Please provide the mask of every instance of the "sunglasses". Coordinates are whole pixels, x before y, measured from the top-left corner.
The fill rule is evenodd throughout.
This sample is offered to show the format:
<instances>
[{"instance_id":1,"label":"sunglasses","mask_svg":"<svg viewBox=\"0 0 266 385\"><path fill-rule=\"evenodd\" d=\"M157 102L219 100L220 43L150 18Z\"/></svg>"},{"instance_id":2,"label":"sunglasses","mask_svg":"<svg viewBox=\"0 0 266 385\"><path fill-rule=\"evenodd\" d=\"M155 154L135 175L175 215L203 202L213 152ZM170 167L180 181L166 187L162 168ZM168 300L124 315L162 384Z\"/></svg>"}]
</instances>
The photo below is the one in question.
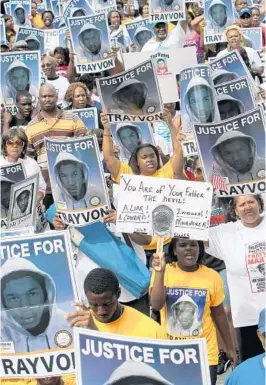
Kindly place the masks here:
<instances>
[{"instance_id":1,"label":"sunglasses","mask_svg":"<svg viewBox=\"0 0 266 385\"><path fill-rule=\"evenodd\" d=\"M17 141L7 140L7 145L11 146L15 146L19 147L23 146L24 143L22 141L18 140Z\"/></svg>"},{"instance_id":2,"label":"sunglasses","mask_svg":"<svg viewBox=\"0 0 266 385\"><path fill-rule=\"evenodd\" d=\"M239 18L244 19L248 19L252 17L248 14L245 14Z\"/></svg>"}]
</instances>

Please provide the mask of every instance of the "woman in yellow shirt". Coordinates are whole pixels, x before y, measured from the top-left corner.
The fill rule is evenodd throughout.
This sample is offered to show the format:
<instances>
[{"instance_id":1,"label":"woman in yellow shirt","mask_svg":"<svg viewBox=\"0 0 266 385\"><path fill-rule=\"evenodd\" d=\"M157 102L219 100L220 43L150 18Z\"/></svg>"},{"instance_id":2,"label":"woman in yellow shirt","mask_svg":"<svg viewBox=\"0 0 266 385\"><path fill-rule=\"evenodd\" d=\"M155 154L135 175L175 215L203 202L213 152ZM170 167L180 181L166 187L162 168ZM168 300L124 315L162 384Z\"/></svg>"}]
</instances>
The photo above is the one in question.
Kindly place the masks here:
<instances>
[{"instance_id":1,"label":"woman in yellow shirt","mask_svg":"<svg viewBox=\"0 0 266 385\"><path fill-rule=\"evenodd\" d=\"M201 264L204 253L204 246L202 242L180 238L176 238L172 240L169 251L171 258L177 261L167 265L163 256L162 260L155 253L152 264L154 269L151 280L150 291L151 307L161 313L161 324L169 339L206 338L209 365L212 385L216 384L217 375L218 353L218 348L215 325L219 331L227 347L227 355L231 360L234 367L237 361L236 353L233 347L227 319L223 306L224 294L222 281L218 273L211 269ZM160 271L155 270L161 265Z\"/></svg>"},{"instance_id":2,"label":"woman in yellow shirt","mask_svg":"<svg viewBox=\"0 0 266 385\"><path fill-rule=\"evenodd\" d=\"M181 130L181 123L177 130L173 124L173 122L169 110L165 109L163 116L170 130L173 144L173 155L166 164L161 167L159 153L156 147L149 143L138 145L135 149L132 154L128 164L121 162L115 155L113 149L113 141L109 126L108 119L105 115L102 115L102 124L104 128L103 139L103 151L104 159L114 181L119 184L121 174L132 174L153 177L176 179L187 179L183 171L183 154L181 142L184 137ZM144 247L145 250L152 250L156 249L157 237L152 237L152 240L150 244ZM169 244L171 238L165 238L164 244Z\"/></svg>"}]
</instances>

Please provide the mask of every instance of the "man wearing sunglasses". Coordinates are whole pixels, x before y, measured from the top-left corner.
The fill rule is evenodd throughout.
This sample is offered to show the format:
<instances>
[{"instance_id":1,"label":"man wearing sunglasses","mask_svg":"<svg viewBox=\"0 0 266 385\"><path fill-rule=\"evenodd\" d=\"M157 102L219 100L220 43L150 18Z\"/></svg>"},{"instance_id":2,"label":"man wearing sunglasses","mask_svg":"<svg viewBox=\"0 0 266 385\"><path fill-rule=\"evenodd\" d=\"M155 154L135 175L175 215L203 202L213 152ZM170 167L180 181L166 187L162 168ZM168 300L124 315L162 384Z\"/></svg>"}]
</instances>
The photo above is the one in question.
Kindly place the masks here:
<instances>
[{"instance_id":1,"label":"man wearing sunglasses","mask_svg":"<svg viewBox=\"0 0 266 385\"><path fill-rule=\"evenodd\" d=\"M241 28L248 28L252 26L252 22L251 11L249 8L245 7L240 10L239 13Z\"/></svg>"}]
</instances>

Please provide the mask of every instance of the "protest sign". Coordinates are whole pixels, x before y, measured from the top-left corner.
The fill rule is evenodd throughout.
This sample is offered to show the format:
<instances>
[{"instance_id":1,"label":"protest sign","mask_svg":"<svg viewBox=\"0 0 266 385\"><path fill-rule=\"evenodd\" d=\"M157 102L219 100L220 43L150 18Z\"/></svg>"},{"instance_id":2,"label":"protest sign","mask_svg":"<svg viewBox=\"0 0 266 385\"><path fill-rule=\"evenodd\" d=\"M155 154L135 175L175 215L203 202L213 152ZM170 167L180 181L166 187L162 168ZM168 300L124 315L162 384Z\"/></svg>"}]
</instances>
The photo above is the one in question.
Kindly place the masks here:
<instances>
[{"instance_id":1,"label":"protest sign","mask_svg":"<svg viewBox=\"0 0 266 385\"><path fill-rule=\"evenodd\" d=\"M152 235L164 233L160 236L181 237L192 239L203 240L208 240L208 232L211 209L212 191L211 183L202 183L151 177L135 175L122 175L119 188L119 197L118 201L116 231L131 233L138 232Z\"/></svg>"},{"instance_id":2,"label":"protest sign","mask_svg":"<svg viewBox=\"0 0 266 385\"><path fill-rule=\"evenodd\" d=\"M153 31L154 24L149 22L149 18L144 18L141 20L135 21L128 23L124 25L126 29L130 39L130 44L134 44L139 52L142 48L148 40L155 36L154 32ZM146 59L150 58L147 55Z\"/></svg>"},{"instance_id":3,"label":"protest sign","mask_svg":"<svg viewBox=\"0 0 266 385\"><path fill-rule=\"evenodd\" d=\"M30 226L34 226L35 222L37 202L37 196L39 180L39 175L37 174L11 186L10 201L10 206L8 214L8 220L7 225L9 229L14 228Z\"/></svg>"},{"instance_id":4,"label":"protest sign","mask_svg":"<svg viewBox=\"0 0 266 385\"><path fill-rule=\"evenodd\" d=\"M204 16L206 23L204 30L204 44L211 44L218 43L226 41L226 37L224 33L227 27L233 24L235 20L235 17L233 8L233 4L231 0L204 0Z\"/></svg>"},{"instance_id":5,"label":"protest sign","mask_svg":"<svg viewBox=\"0 0 266 385\"><path fill-rule=\"evenodd\" d=\"M221 197L213 196L212 208L210 224L210 227L213 227L223 223L234 222L236 221L236 217L234 211L232 207L232 199L227 197Z\"/></svg>"},{"instance_id":6,"label":"protest sign","mask_svg":"<svg viewBox=\"0 0 266 385\"><path fill-rule=\"evenodd\" d=\"M2 95L5 105L12 107L16 104L16 93L19 91L29 91L32 96L33 102L35 104L37 100L38 92L40 85L40 73L41 75L40 66L40 51L33 51L29 52L9 52L0 54L1 72L1 87Z\"/></svg>"},{"instance_id":7,"label":"protest sign","mask_svg":"<svg viewBox=\"0 0 266 385\"><path fill-rule=\"evenodd\" d=\"M34 227L30 226L29 226L25 228L17 228L10 230L9 229L1 230L1 239L4 238L8 238L22 236L22 235L24 236L33 235L34 233Z\"/></svg>"},{"instance_id":8,"label":"protest sign","mask_svg":"<svg viewBox=\"0 0 266 385\"><path fill-rule=\"evenodd\" d=\"M245 45L248 47L250 47L258 51L261 51L262 49L262 28L260 27L254 27L250 28L241 28L241 30L245 38Z\"/></svg>"},{"instance_id":9,"label":"protest sign","mask_svg":"<svg viewBox=\"0 0 266 385\"><path fill-rule=\"evenodd\" d=\"M178 20L185 20L186 18L186 13L185 0L151 0L149 4L150 20L152 22L166 22Z\"/></svg>"},{"instance_id":10,"label":"protest sign","mask_svg":"<svg viewBox=\"0 0 266 385\"><path fill-rule=\"evenodd\" d=\"M5 2L4 5L5 14L8 15L10 15L10 2Z\"/></svg>"},{"instance_id":11,"label":"protest sign","mask_svg":"<svg viewBox=\"0 0 266 385\"><path fill-rule=\"evenodd\" d=\"M46 10L48 10L47 3L46 5L47 0L43 0L40 4L37 4L37 12L41 14Z\"/></svg>"},{"instance_id":12,"label":"protest sign","mask_svg":"<svg viewBox=\"0 0 266 385\"><path fill-rule=\"evenodd\" d=\"M91 17L79 17L69 18L69 24L73 48L76 55L76 68L78 73L90 73L103 71L114 67L114 59L111 55L110 37L108 31L107 19L105 14L99 14Z\"/></svg>"},{"instance_id":13,"label":"protest sign","mask_svg":"<svg viewBox=\"0 0 266 385\"><path fill-rule=\"evenodd\" d=\"M67 29L66 27L62 27L64 28L56 29L48 29L44 30L44 46L45 52L50 51L48 52L53 52L55 48L59 46L62 47L67 47L66 33Z\"/></svg>"},{"instance_id":14,"label":"protest sign","mask_svg":"<svg viewBox=\"0 0 266 385\"><path fill-rule=\"evenodd\" d=\"M8 45L8 43L6 37L5 22L3 17L1 14L0 19L0 33L1 39L0 37L1 41L0 39L1 42L1 45L5 44Z\"/></svg>"},{"instance_id":15,"label":"protest sign","mask_svg":"<svg viewBox=\"0 0 266 385\"><path fill-rule=\"evenodd\" d=\"M155 145L155 142L153 136L152 129L149 123L144 122L140 123L125 123L111 124L110 128L113 138L114 144L118 146L120 151L119 154L119 159L124 162L128 163L132 153L137 146L144 143L149 143Z\"/></svg>"},{"instance_id":16,"label":"protest sign","mask_svg":"<svg viewBox=\"0 0 266 385\"><path fill-rule=\"evenodd\" d=\"M208 364L206 343L204 339L196 339L184 341L173 341L156 339L137 338L97 332L79 328L75 328L74 332L77 373L77 385L88 385L88 377L91 384L96 385L122 383L133 384L138 383L174 385L178 383L182 384L205 385L210 385L210 377ZM99 371L99 366L103 369Z\"/></svg>"},{"instance_id":17,"label":"protest sign","mask_svg":"<svg viewBox=\"0 0 266 385\"><path fill-rule=\"evenodd\" d=\"M21 181L25 179L25 172L23 163L18 163L16 164L2 165L0 168L1 177L3 177L7 178L12 181L16 183Z\"/></svg>"},{"instance_id":18,"label":"protest sign","mask_svg":"<svg viewBox=\"0 0 266 385\"><path fill-rule=\"evenodd\" d=\"M31 0L10 0L10 15L13 17L14 23L17 26L31 27L31 23L30 19L31 13Z\"/></svg>"},{"instance_id":19,"label":"protest sign","mask_svg":"<svg viewBox=\"0 0 266 385\"><path fill-rule=\"evenodd\" d=\"M60 17L62 13L62 8L61 1L59 0L51 0L52 12L53 12L55 17Z\"/></svg>"},{"instance_id":20,"label":"protest sign","mask_svg":"<svg viewBox=\"0 0 266 385\"><path fill-rule=\"evenodd\" d=\"M265 125L263 111L258 108L247 113L228 119L216 124L194 124L194 130L204 171L205 180L212 181L214 174L220 182L220 178L227 178L228 182L228 189L220 188L215 191L217 196L229 196L262 193L265 191Z\"/></svg>"},{"instance_id":21,"label":"protest sign","mask_svg":"<svg viewBox=\"0 0 266 385\"><path fill-rule=\"evenodd\" d=\"M108 13L111 11L116 10L116 1L114 0L92 0L92 6L95 14L100 13L104 13L102 12Z\"/></svg>"},{"instance_id":22,"label":"protest sign","mask_svg":"<svg viewBox=\"0 0 266 385\"><path fill-rule=\"evenodd\" d=\"M218 106L221 119L222 120L228 119L249 111L255 109L256 105L253 94L251 90L249 82L247 78L243 78L235 80L215 86L215 90L217 97Z\"/></svg>"},{"instance_id":23,"label":"protest sign","mask_svg":"<svg viewBox=\"0 0 266 385\"><path fill-rule=\"evenodd\" d=\"M94 13L89 1L85 0L70 0L66 6L63 13L63 17L67 26L69 26L69 22L68 18L71 17L89 16L94 14Z\"/></svg>"},{"instance_id":24,"label":"protest sign","mask_svg":"<svg viewBox=\"0 0 266 385\"><path fill-rule=\"evenodd\" d=\"M199 122L203 123L212 122L214 123L220 120L219 112L215 93L211 76L211 68L207 65L198 65L182 70L180 74L180 84L181 92L180 96L181 100L181 112L183 129L185 134L192 133L193 127L192 122Z\"/></svg>"},{"instance_id":25,"label":"protest sign","mask_svg":"<svg viewBox=\"0 0 266 385\"><path fill-rule=\"evenodd\" d=\"M97 86L103 109L108 116L110 122L139 121L146 121L150 122L161 119L162 110L163 108L159 89L157 79L152 61L149 60L141 64L119 74L101 79L96 79Z\"/></svg>"},{"instance_id":26,"label":"protest sign","mask_svg":"<svg viewBox=\"0 0 266 385\"><path fill-rule=\"evenodd\" d=\"M40 50L41 54L44 54L45 50L44 49L44 31L39 29L26 27L19 27L18 32L16 36L16 42L20 41L21 40L25 40L30 50Z\"/></svg>"},{"instance_id":27,"label":"protest sign","mask_svg":"<svg viewBox=\"0 0 266 385\"><path fill-rule=\"evenodd\" d=\"M266 244L265 240L260 242L256 242L252 244L246 245L246 265L252 293L256 293L265 292L266 289L265 284L265 277L266 255Z\"/></svg>"},{"instance_id":28,"label":"protest sign","mask_svg":"<svg viewBox=\"0 0 266 385\"><path fill-rule=\"evenodd\" d=\"M238 79L246 76L249 80L253 93L257 94L258 90L250 73L248 69L240 55L238 51L234 50L235 51L231 51L223 56L218 57L210 62L209 64L212 70L212 74L213 84L216 85Z\"/></svg>"},{"instance_id":29,"label":"protest sign","mask_svg":"<svg viewBox=\"0 0 266 385\"><path fill-rule=\"evenodd\" d=\"M44 235L24 236L14 238L6 238L2 240L0 248L1 264L1 287L2 293L1 298L2 344L6 343L10 344L9 356L1 359L2 377L42 377L74 372L73 351L69 350L73 342L72 331L64 317L73 309L72 304L77 299L75 283L71 267L71 246L68 232L64 231L60 232L48 232ZM28 292L35 292L30 301L28 299Z\"/></svg>"},{"instance_id":30,"label":"protest sign","mask_svg":"<svg viewBox=\"0 0 266 385\"><path fill-rule=\"evenodd\" d=\"M78 226L100 220L106 215L109 207L109 201L107 189L104 178L104 175L96 136L95 135L77 139L65 140L55 140L45 139L48 161L48 166L54 200L56 204L57 210L65 223Z\"/></svg>"},{"instance_id":31,"label":"protest sign","mask_svg":"<svg viewBox=\"0 0 266 385\"><path fill-rule=\"evenodd\" d=\"M98 114L96 107L91 107L93 108L89 108L72 110L71 111L77 118L81 119L86 127L86 128L91 129L99 129Z\"/></svg>"},{"instance_id":32,"label":"protest sign","mask_svg":"<svg viewBox=\"0 0 266 385\"><path fill-rule=\"evenodd\" d=\"M183 153L184 157L189 157L194 156L198 154L198 151L196 142L194 138L194 136L187 136L185 140L183 141L182 142Z\"/></svg>"}]
</instances>

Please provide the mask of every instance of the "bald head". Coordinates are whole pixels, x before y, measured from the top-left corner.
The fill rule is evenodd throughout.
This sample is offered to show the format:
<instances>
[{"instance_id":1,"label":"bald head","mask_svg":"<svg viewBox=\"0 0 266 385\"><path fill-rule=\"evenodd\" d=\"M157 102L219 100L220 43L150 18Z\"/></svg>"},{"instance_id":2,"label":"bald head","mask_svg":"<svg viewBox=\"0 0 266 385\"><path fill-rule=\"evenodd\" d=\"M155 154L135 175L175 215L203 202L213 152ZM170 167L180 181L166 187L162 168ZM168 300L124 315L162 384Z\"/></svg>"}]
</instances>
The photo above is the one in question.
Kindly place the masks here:
<instances>
[{"instance_id":1,"label":"bald head","mask_svg":"<svg viewBox=\"0 0 266 385\"><path fill-rule=\"evenodd\" d=\"M42 62L41 64L42 70L48 79L49 78L55 78L56 76L56 62L54 58L49 56L45 56L42 58Z\"/></svg>"},{"instance_id":2,"label":"bald head","mask_svg":"<svg viewBox=\"0 0 266 385\"><path fill-rule=\"evenodd\" d=\"M39 101L41 110L44 111L48 113L52 113L56 111L57 109L57 94L56 90L54 86L50 84L44 84L44 85L40 87L39 94Z\"/></svg>"}]
</instances>

